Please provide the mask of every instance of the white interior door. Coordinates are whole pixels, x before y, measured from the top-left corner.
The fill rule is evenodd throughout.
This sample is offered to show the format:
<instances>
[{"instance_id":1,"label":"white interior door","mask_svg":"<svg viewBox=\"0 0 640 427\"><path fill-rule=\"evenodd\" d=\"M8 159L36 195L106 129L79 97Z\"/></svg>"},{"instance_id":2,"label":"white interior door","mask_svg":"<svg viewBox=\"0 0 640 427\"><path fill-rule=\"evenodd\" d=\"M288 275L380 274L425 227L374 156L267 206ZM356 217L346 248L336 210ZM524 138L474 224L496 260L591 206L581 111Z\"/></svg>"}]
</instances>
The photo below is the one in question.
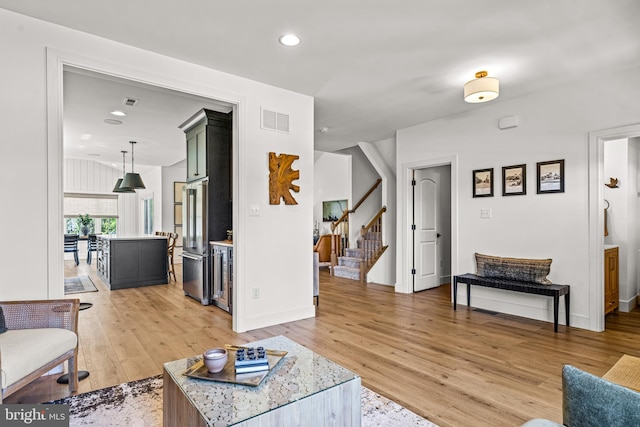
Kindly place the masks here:
<instances>
[{"instance_id":1,"label":"white interior door","mask_svg":"<svg viewBox=\"0 0 640 427\"><path fill-rule=\"evenodd\" d=\"M414 245L414 292L420 291L439 286L439 279L440 275L438 257L438 208L437 204L439 195L438 176L430 173L428 169L414 171L413 212L414 229L413 233Z\"/></svg>"}]
</instances>

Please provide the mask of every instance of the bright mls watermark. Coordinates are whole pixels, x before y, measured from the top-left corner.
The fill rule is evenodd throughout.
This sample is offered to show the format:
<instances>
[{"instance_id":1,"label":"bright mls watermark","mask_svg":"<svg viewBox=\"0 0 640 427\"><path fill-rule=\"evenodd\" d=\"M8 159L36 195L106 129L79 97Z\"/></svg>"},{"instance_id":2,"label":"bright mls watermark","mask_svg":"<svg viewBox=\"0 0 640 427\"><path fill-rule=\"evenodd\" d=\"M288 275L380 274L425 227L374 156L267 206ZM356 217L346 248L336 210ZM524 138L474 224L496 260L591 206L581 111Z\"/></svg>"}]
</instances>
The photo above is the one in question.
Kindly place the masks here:
<instances>
[{"instance_id":1,"label":"bright mls watermark","mask_svg":"<svg viewBox=\"0 0 640 427\"><path fill-rule=\"evenodd\" d=\"M18 426L55 427L69 427L69 406L61 404L54 405L42 404L4 404L0 406L0 425L9 427Z\"/></svg>"}]
</instances>

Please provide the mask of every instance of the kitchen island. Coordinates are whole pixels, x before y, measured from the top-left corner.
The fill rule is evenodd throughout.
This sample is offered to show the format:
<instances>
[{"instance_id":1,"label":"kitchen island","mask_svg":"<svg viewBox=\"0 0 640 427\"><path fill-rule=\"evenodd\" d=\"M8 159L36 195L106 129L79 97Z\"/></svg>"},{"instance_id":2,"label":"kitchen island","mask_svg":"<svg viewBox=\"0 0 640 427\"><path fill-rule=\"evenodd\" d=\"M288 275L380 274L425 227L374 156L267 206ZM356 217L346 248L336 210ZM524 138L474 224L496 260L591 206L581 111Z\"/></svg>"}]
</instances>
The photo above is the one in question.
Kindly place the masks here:
<instances>
[{"instance_id":1,"label":"kitchen island","mask_svg":"<svg viewBox=\"0 0 640 427\"><path fill-rule=\"evenodd\" d=\"M112 290L162 284L168 284L168 275L167 238L163 236L148 236L126 237L99 235L97 239L97 271L99 276L108 287Z\"/></svg>"}]
</instances>

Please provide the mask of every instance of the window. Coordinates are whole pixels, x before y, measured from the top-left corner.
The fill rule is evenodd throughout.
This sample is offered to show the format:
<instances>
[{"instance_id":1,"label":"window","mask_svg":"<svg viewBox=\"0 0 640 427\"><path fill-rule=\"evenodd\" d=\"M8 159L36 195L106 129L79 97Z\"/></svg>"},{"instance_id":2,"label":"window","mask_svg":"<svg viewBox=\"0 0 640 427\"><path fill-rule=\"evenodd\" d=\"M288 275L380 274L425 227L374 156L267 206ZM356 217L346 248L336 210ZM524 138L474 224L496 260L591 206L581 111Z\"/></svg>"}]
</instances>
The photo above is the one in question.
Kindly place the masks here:
<instances>
[{"instance_id":1,"label":"window","mask_svg":"<svg viewBox=\"0 0 640 427\"><path fill-rule=\"evenodd\" d=\"M90 233L115 234L117 230L118 204L118 196L109 194L69 193L64 193L64 216L65 220L64 227L65 233L74 234L82 234L79 215L89 215L91 218L88 228Z\"/></svg>"}]
</instances>

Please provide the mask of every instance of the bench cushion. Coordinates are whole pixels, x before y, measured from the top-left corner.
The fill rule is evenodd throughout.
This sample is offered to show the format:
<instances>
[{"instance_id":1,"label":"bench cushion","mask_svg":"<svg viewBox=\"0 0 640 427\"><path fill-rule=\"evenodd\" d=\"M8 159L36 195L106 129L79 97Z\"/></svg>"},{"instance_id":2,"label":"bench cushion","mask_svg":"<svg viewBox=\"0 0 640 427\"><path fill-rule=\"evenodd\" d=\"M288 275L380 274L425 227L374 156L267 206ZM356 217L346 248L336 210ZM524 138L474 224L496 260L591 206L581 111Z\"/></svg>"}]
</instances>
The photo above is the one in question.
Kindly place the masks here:
<instances>
[{"instance_id":1,"label":"bench cushion","mask_svg":"<svg viewBox=\"0 0 640 427\"><path fill-rule=\"evenodd\" d=\"M525 282L530 282L542 284L552 284L546 277L550 272L550 268L552 259L536 259L514 258L500 257L487 255L476 253L476 267L478 276L490 278L497 278Z\"/></svg>"},{"instance_id":2,"label":"bench cushion","mask_svg":"<svg viewBox=\"0 0 640 427\"><path fill-rule=\"evenodd\" d=\"M78 342L77 335L70 330L57 328L42 328L38 329L29 329L9 330L0 336L0 353L2 384L3 389L9 386L62 355L76 347Z\"/></svg>"}]
</instances>

